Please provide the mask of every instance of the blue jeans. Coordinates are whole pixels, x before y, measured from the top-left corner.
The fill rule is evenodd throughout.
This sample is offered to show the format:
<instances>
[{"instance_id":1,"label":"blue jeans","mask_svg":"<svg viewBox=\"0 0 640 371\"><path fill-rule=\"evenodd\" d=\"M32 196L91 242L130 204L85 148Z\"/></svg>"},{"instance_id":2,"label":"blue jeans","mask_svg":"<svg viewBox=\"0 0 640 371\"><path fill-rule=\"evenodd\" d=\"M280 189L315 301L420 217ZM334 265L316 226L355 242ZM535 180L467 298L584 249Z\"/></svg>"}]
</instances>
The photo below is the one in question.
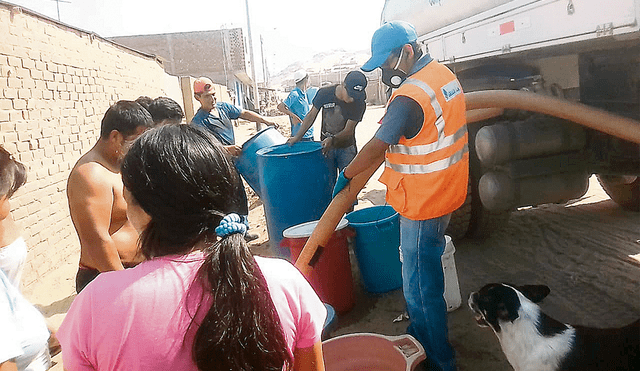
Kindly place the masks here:
<instances>
[{"instance_id":1,"label":"blue jeans","mask_svg":"<svg viewBox=\"0 0 640 371\"><path fill-rule=\"evenodd\" d=\"M446 245L444 234L450 219L450 214L441 217L428 220L416 221L400 216L400 227L401 249L403 260L402 268L403 290L411 323L406 331L418 340L423 346L429 358L439 365L443 371L456 371L454 351L448 340L447 313L444 295L444 276L441 259Z\"/></svg>"},{"instance_id":2,"label":"blue jeans","mask_svg":"<svg viewBox=\"0 0 640 371\"><path fill-rule=\"evenodd\" d=\"M338 173L342 170L356 157L357 153L357 147L354 145L348 147L342 148L335 148L330 150L329 155L333 159L333 164L337 169Z\"/></svg>"}]
</instances>

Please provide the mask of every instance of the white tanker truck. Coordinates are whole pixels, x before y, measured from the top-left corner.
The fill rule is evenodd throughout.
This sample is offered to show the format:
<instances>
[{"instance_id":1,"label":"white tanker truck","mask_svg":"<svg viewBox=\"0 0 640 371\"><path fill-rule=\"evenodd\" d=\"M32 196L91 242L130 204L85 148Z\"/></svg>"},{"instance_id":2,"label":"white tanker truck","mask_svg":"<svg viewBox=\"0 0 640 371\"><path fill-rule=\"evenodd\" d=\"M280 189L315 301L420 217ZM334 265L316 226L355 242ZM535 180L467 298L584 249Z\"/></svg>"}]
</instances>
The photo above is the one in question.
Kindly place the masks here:
<instances>
[{"instance_id":1,"label":"white tanker truck","mask_svg":"<svg viewBox=\"0 0 640 371\"><path fill-rule=\"evenodd\" d=\"M418 41L433 58L448 65L457 75L465 92L492 90L526 90L602 109L616 115L637 120L640 114L640 0L386 0L381 21L402 20L412 23L418 34ZM589 177L596 173L603 188L616 203L627 210L640 211L640 148L638 144L567 120L522 109L507 109L501 115L469 125L471 162L469 195L464 206L454 213L448 234L458 237L464 236L481 237L503 224L511 211L520 207L562 202L581 197L587 190ZM640 126L632 127L632 131L640 131Z\"/></svg>"}]
</instances>

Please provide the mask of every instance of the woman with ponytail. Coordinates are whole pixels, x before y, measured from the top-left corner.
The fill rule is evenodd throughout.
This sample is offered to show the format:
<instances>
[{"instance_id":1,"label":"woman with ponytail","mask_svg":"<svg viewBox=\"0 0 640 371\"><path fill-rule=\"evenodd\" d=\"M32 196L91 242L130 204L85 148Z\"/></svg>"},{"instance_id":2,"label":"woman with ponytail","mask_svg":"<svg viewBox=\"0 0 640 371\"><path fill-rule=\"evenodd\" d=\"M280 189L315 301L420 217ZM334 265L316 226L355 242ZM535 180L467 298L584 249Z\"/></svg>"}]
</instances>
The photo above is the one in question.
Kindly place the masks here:
<instances>
[{"instance_id":1,"label":"woman with ponytail","mask_svg":"<svg viewBox=\"0 0 640 371\"><path fill-rule=\"evenodd\" d=\"M58 333L62 347L64 368L70 370L324 370L320 337L326 314L324 306L303 276L287 260L253 257L243 239L247 222L235 214L242 202L242 182L222 147L210 133L187 125L167 125L148 131L133 144L121 166L128 217L140 234L139 247L146 260L133 269L103 273L85 288L75 299Z\"/></svg>"}]
</instances>

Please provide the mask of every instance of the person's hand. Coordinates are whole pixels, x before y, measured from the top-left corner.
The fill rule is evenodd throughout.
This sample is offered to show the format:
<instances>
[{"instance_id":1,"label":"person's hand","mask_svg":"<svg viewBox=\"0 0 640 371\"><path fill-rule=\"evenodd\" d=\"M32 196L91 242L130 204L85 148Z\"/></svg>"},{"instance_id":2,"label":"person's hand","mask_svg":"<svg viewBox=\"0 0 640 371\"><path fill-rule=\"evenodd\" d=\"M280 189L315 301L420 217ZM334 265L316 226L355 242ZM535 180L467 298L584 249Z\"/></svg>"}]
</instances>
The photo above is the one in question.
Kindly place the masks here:
<instances>
[{"instance_id":1,"label":"person's hand","mask_svg":"<svg viewBox=\"0 0 640 371\"><path fill-rule=\"evenodd\" d=\"M276 129L280 127L279 126L277 123L265 120L264 121L263 123L269 126L276 128Z\"/></svg>"},{"instance_id":2,"label":"person's hand","mask_svg":"<svg viewBox=\"0 0 640 371\"><path fill-rule=\"evenodd\" d=\"M332 197L333 198L350 183L350 179L346 178L344 174L344 168L339 174L339 175L337 179L333 190Z\"/></svg>"},{"instance_id":3,"label":"person's hand","mask_svg":"<svg viewBox=\"0 0 640 371\"><path fill-rule=\"evenodd\" d=\"M331 150L333 142L333 137L326 137L322 142L322 154L326 156L330 149Z\"/></svg>"},{"instance_id":4,"label":"person's hand","mask_svg":"<svg viewBox=\"0 0 640 371\"><path fill-rule=\"evenodd\" d=\"M242 149L240 146L234 145L230 145L228 146L224 146L224 147L231 156L238 157L242 153Z\"/></svg>"},{"instance_id":5,"label":"person's hand","mask_svg":"<svg viewBox=\"0 0 640 371\"><path fill-rule=\"evenodd\" d=\"M300 140L295 137L291 137L287 140L287 144L290 146L291 146L298 142Z\"/></svg>"}]
</instances>

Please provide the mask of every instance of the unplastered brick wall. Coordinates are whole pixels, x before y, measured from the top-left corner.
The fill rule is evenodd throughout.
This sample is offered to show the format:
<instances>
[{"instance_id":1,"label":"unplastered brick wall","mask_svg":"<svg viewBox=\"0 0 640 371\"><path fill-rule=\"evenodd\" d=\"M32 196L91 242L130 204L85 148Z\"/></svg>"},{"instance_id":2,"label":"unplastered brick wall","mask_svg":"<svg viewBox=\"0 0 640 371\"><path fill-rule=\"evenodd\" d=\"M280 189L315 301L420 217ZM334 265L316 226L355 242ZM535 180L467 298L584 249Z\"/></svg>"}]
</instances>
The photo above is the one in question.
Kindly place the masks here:
<instances>
[{"instance_id":1,"label":"unplastered brick wall","mask_svg":"<svg viewBox=\"0 0 640 371\"><path fill-rule=\"evenodd\" d=\"M28 182L11 198L12 214L21 228L29 250L22 281L24 288L38 282L61 263L70 259L77 262L79 255L79 242L70 219L66 195L67 178L71 169L80 156L92 148L99 136L100 123L104 113L110 105L121 99L133 100L142 95L155 97L180 90L178 79L168 78L161 64L156 58L133 51L86 32L65 25L0 1L0 133L3 146L28 168ZM182 97L173 97L181 104ZM173 80L176 86L169 86Z\"/></svg>"}]
</instances>

